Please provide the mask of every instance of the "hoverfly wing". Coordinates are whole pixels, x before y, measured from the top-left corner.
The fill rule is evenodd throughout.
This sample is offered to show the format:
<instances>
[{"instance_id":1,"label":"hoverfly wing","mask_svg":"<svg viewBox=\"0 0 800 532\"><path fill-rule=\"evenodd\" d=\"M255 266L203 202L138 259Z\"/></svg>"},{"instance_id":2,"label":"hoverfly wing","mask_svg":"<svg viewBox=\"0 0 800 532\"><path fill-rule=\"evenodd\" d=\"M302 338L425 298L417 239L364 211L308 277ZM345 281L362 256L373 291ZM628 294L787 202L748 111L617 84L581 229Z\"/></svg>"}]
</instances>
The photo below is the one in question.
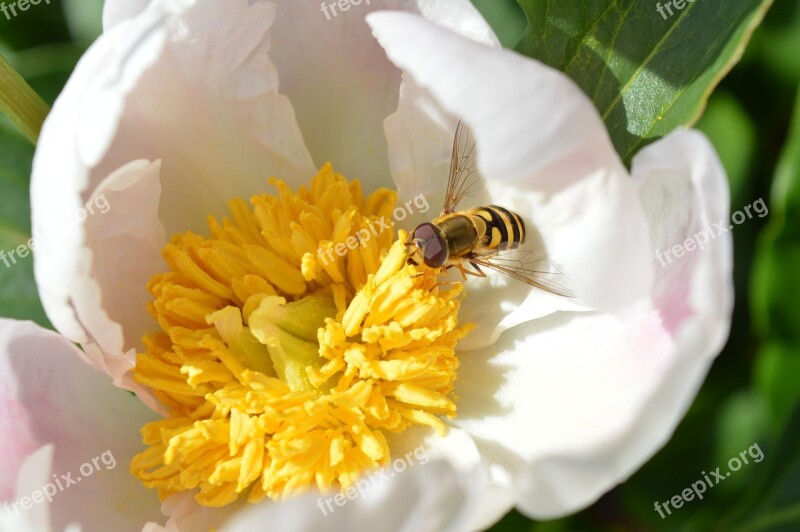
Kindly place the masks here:
<instances>
[{"instance_id":1,"label":"hoverfly wing","mask_svg":"<svg viewBox=\"0 0 800 532\"><path fill-rule=\"evenodd\" d=\"M552 260L535 251L515 248L505 248L481 255L473 256L469 260L479 266L494 270L535 287L559 296L575 299L576 295L569 280L558 265Z\"/></svg>"},{"instance_id":2,"label":"hoverfly wing","mask_svg":"<svg viewBox=\"0 0 800 532\"><path fill-rule=\"evenodd\" d=\"M475 155L476 149L476 144L467 125L460 119L455 130L452 152L450 170L444 204L440 216L454 212L459 202L466 196L471 194L475 186L480 181L480 176L477 170L477 164Z\"/></svg>"}]
</instances>

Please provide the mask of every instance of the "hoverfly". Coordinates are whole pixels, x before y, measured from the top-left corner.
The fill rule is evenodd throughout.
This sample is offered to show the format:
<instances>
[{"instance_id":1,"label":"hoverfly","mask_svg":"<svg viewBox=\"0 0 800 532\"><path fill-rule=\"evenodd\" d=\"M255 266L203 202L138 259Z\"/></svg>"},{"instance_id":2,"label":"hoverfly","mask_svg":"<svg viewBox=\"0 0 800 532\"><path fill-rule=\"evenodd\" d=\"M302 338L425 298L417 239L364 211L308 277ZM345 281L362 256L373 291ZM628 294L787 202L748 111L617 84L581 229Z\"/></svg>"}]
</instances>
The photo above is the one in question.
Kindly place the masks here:
<instances>
[{"instance_id":1,"label":"hoverfly","mask_svg":"<svg viewBox=\"0 0 800 532\"><path fill-rule=\"evenodd\" d=\"M573 291L566 286L566 278L555 263L538 252L524 249L526 233L525 224L521 216L501 206L489 205L460 210L455 209L464 196L468 196L480 177L475 167L475 144L463 122L459 121L455 132L449 176L444 204L440 215L432 221L418 225L412 232L409 243L409 264L423 264L432 268L457 268L466 282L467 274L479 277L487 277L482 268L491 269L548 292L565 297L575 297ZM473 272L465 268L465 263L472 267Z\"/></svg>"}]
</instances>

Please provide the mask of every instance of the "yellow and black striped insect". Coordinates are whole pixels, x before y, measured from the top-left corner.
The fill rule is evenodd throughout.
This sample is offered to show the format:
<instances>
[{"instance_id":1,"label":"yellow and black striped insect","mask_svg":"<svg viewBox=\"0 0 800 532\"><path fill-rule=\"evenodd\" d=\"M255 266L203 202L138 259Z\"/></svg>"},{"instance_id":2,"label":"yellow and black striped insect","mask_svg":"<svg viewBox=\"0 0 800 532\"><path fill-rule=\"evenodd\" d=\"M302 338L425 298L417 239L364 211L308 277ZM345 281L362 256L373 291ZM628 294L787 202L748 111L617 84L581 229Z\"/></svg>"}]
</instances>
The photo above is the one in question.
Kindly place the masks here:
<instances>
[{"instance_id":1,"label":"yellow and black striped insect","mask_svg":"<svg viewBox=\"0 0 800 532\"><path fill-rule=\"evenodd\" d=\"M458 268L465 282L467 274L482 277L487 276L481 267L497 271L528 284L560 296L574 297L573 291L566 286L566 278L554 262L543 256L541 252L524 248L526 233L525 224L521 216L503 207L496 205L479 206L465 210L456 210L458 203L469 194L480 178L475 167L475 144L463 122L459 121L454 138L450 170L444 205L439 217L430 222L420 224L414 230L408 243L410 256L409 263L418 265L423 264L432 268ZM472 271L465 268L465 264L471 265Z\"/></svg>"}]
</instances>

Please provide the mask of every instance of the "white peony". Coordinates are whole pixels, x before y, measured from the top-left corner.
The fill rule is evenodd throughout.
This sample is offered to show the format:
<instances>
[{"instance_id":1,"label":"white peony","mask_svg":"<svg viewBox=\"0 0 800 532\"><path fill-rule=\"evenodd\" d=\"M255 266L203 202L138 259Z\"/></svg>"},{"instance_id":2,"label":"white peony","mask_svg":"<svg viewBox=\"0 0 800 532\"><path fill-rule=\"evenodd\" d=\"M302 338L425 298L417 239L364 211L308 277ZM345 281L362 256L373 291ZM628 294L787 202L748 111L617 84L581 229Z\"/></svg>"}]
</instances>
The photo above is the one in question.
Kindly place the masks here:
<instances>
[{"instance_id":1,"label":"white peony","mask_svg":"<svg viewBox=\"0 0 800 532\"><path fill-rule=\"evenodd\" d=\"M709 142L698 132L678 131L640 151L629 174L622 164L593 105L567 76L503 48L485 22L467 0L365 0L329 18L316 1L108 0L105 9L105 32L83 57L45 123L35 157L32 190L34 238L48 243L36 250L35 273L44 307L61 336L28 323L0 320L0 428L5 456L0 485L4 500L16 500L37 487L14 480L25 471L52 471L41 479L74 471L108 449L119 465L105 468L9 521L12 528L28 517L31 529L62 529L72 522L87 530L167 529L252 530L266 525L279 530L473 530L489 526L514 507L534 518L553 518L583 509L634 472L666 442L692 400L728 334L733 297L731 238L726 234L662 267L654 253L683 242L709 223L729 218L727 179ZM423 193L432 210L399 223L405 231L434 216L442 200L457 116L474 131L485 189L463 204L497 203L525 216L529 230L573 282L581 303L559 298L498 275L467 281L459 319L477 326L460 344L455 415L445 436L418 425L388 439L393 459L423 445L431 462L413 464L325 515L316 492L283 501L201 508L187 491L163 502L127 471L132 457L143 449L138 430L163 410L151 392L131 377L143 336L156 327L146 311L148 279L167 268L160 253L170 235L190 230L206 234L206 216L225 216L229 198L265 193L268 176L278 176L294 189L307 183L327 160L349 178L359 178L366 193L385 187L398 190L400 204ZM63 222L99 193L108 199L110 210L76 224ZM23 460L45 444L53 444L52 463L49 448Z\"/></svg>"}]
</instances>

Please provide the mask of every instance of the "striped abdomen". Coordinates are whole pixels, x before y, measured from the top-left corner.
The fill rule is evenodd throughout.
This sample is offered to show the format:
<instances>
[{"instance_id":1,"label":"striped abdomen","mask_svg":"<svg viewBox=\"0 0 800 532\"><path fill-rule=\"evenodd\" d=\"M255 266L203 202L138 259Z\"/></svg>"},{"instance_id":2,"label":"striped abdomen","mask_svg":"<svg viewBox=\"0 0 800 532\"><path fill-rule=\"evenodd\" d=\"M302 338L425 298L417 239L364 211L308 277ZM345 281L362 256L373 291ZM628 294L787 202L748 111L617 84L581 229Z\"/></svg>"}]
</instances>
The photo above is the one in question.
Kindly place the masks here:
<instances>
[{"instance_id":1,"label":"striped abdomen","mask_svg":"<svg viewBox=\"0 0 800 532\"><path fill-rule=\"evenodd\" d=\"M497 205L489 205L469 209L466 213L471 216L481 237L480 246L485 249L498 249L503 243L508 250L519 246L525 240L525 226L521 217L515 213Z\"/></svg>"}]
</instances>

